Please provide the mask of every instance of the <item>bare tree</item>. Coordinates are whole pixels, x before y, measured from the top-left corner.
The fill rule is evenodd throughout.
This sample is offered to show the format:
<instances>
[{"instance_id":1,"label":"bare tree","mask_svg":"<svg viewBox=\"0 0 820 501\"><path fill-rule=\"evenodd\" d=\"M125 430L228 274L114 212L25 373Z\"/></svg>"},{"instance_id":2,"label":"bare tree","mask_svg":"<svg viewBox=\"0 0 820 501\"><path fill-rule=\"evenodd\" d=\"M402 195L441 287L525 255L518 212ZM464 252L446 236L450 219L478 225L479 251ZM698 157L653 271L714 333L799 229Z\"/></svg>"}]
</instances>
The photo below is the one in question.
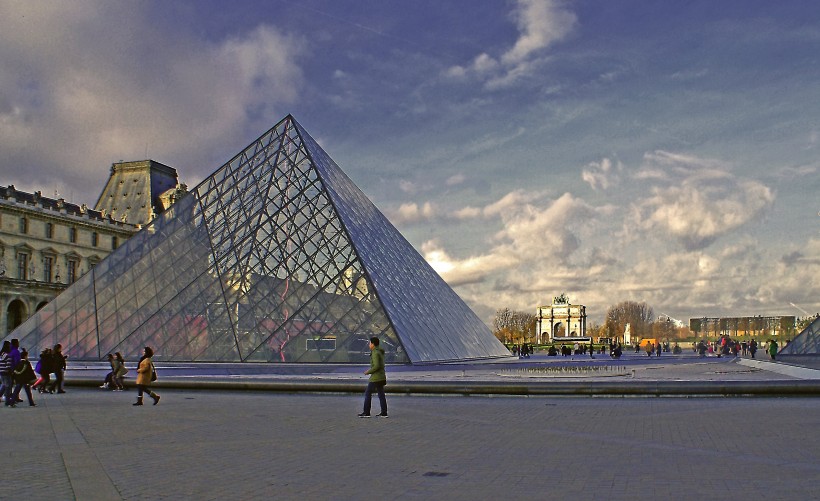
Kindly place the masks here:
<instances>
[{"instance_id":1,"label":"bare tree","mask_svg":"<svg viewBox=\"0 0 820 501\"><path fill-rule=\"evenodd\" d=\"M533 314L517 311L513 311L508 308L504 308L497 311L493 323L494 333L499 340L506 343L515 342L530 342L534 339L537 316Z\"/></svg>"},{"instance_id":2,"label":"bare tree","mask_svg":"<svg viewBox=\"0 0 820 501\"><path fill-rule=\"evenodd\" d=\"M592 323L586 328L587 335L593 339L593 341L603 337L608 337L607 332L606 325L601 325L596 323Z\"/></svg>"},{"instance_id":3,"label":"bare tree","mask_svg":"<svg viewBox=\"0 0 820 501\"><path fill-rule=\"evenodd\" d=\"M509 342L512 334L512 311L508 308L498 309L493 321L494 333L497 338L503 342Z\"/></svg>"},{"instance_id":4,"label":"bare tree","mask_svg":"<svg viewBox=\"0 0 820 501\"><path fill-rule=\"evenodd\" d=\"M632 301L624 301L609 308L606 315L606 327L609 333L612 337L619 338L623 337L626 325L630 324L631 333L634 338L642 338L652 336L652 321L654 317L652 308L644 302L639 303Z\"/></svg>"}]
</instances>

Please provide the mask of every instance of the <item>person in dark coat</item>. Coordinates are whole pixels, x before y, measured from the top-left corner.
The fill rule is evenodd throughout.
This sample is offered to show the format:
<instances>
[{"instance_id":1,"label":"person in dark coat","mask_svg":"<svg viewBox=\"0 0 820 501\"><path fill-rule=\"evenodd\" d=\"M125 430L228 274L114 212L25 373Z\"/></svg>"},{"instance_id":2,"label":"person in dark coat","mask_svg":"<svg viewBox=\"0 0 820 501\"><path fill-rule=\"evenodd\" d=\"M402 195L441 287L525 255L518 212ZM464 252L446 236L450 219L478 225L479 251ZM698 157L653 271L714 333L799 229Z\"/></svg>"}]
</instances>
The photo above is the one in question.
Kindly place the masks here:
<instances>
[{"instance_id":1,"label":"person in dark coat","mask_svg":"<svg viewBox=\"0 0 820 501\"><path fill-rule=\"evenodd\" d=\"M57 393L66 393L63 387L64 375L67 366L66 363L66 357L62 352L62 344L56 344L52 351L52 359L51 370L55 375L55 381L51 384L50 389L52 394L56 390Z\"/></svg>"},{"instance_id":2,"label":"person in dark coat","mask_svg":"<svg viewBox=\"0 0 820 501\"><path fill-rule=\"evenodd\" d=\"M15 386L12 398L14 402L19 401L20 391L24 389L28 399L29 406L33 407L36 406L32 397L31 384L36 381L36 376L32 367L28 359L28 353L25 349L21 351L21 361L15 369L13 374Z\"/></svg>"}]
</instances>

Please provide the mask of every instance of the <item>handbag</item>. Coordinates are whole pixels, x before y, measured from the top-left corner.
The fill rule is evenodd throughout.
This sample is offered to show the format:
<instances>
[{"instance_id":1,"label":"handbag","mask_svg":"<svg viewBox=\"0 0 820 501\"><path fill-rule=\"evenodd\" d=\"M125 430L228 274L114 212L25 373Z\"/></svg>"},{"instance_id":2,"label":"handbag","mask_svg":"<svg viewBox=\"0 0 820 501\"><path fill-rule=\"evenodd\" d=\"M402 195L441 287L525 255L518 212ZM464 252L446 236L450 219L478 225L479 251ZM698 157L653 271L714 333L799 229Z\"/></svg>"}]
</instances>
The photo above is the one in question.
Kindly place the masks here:
<instances>
[{"instance_id":1,"label":"handbag","mask_svg":"<svg viewBox=\"0 0 820 501\"><path fill-rule=\"evenodd\" d=\"M152 382L157 381L157 374L156 370L153 365L154 364L151 364L152 372L151 376L151 380Z\"/></svg>"}]
</instances>

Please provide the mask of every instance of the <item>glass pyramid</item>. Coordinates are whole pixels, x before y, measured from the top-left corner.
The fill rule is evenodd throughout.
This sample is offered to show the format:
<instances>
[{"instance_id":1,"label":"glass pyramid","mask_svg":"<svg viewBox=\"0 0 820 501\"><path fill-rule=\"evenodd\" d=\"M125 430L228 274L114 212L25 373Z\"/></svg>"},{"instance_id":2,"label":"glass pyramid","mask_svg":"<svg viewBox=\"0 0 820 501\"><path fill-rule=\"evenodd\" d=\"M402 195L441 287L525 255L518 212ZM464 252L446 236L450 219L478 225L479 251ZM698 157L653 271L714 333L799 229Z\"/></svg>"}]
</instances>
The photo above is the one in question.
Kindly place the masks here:
<instances>
[{"instance_id":1,"label":"glass pyramid","mask_svg":"<svg viewBox=\"0 0 820 501\"><path fill-rule=\"evenodd\" d=\"M291 116L286 117L115 251L11 334L34 353L60 342L72 360L100 359L116 351L135 357L145 345L153 346L156 360L179 361L364 363L369 360L368 338L378 335L389 363L425 363L510 356L501 343Z\"/></svg>"},{"instance_id":2,"label":"glass pyramid","mask_svg":"<svg viewBox=\"0 0 820 501\"><path fill-rule=\"evenodd\" d=\"M779 354L788 355L813 355L820 354L820 316L812 322L790 342L778 352Z\"/></svg>"}]
</instances>

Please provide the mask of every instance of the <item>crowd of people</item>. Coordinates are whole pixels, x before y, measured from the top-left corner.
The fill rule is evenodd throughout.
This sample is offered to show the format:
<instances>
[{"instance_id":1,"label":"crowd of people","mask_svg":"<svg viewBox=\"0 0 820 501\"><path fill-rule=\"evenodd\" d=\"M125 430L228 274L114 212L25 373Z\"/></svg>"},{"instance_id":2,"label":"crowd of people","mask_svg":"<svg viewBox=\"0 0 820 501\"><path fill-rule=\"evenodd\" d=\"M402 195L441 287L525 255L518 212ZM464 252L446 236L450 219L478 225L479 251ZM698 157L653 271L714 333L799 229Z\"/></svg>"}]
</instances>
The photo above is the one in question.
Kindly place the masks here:
<instances>
[{"instance_id":1,"label":"crowd of people","mask_svg":"<svg viewBox=\"0 0 820 501\"><path fill-rule=\"evenodd\" d=\"M731 339L727 336L723 336L719 340L712 342L701 340L693 344L693 350L701 357L714 354L718 357L727 356L748 356L754 359L759 348L757 341L753 339L749 341L740 341ZM764 343L763 350L769 355L770 359L775 361L779 346L776 340L771 339Z\"/></svg>"},{"instance_id":2,"label":"crowd of people","mask_svg":"<svg viewBox=\"0 0 820 501\"><path fill-rule=\"evenodd\" d=\"M29 407L37 407L32 394L34 390L42 394L65 394L64 377L67 364L67 356L63 353L61 344L57 344L52 348L46 348L41 352L34 368L29 360L29 354L25 348L20 348L18 339L4 340L0 352L0 397L6 407L14 407L25 401L19 397L23 390L28 398ZM148 388L157 378L156 370L152 360L153 350L146 346L137 365L137 377L135 382L138 392L137 402L132 405L143 405L143 395L147 393L153 400L155 405L159 402L160 396ZM112 369L106 376L101 388L117 391L124 391L123 379L129 371L126 367L124 359L120 351L107 356Z\"/></svg>"},{"instance_id":3,"label":"crowd of people","mask_svg":"<svg viewBox=\"0 0 820 501\"><path fill-rule=\"evenodd\" d=\"M0 353L0 395L6 407L16 407L18 403L25 402L20 396L21 391L25 391L30 406L36 406L33 397L33 390L43 393L65 393L63 385L67 357L62 353L62 347L59 343L52 348L43 350L35 367L31 367L28 350L20 348L18 339L4 340Z\"/></svg>"}]
</instances>

